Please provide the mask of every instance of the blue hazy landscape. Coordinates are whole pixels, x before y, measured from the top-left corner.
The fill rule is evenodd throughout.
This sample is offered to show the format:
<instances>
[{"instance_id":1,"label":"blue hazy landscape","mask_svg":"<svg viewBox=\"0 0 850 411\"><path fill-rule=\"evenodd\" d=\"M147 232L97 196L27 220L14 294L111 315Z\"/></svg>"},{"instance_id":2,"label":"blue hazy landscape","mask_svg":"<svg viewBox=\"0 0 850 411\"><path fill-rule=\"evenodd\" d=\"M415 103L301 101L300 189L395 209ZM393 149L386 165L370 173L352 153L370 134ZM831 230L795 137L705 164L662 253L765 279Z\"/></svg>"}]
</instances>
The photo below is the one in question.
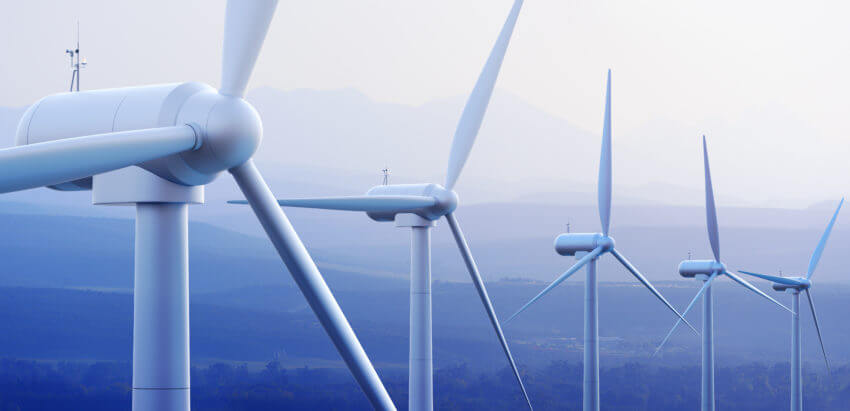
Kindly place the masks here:
<instances>
[{"instance_id":1,"label":"blue hazy landscape","mask_svg":"<svg viewBox=\"0 0 850 411\"><path fill-rule=\"evenodd\" d=\"M850 237L842 210L850 164L848 101L847 4L817 0L805 3L630 1L579 2L515 0L402 2L207 0L124 2L34 0L0 5L4 87L0 104L0 411L45 410L408 410L692 410L826 410L846 410L850 404L849 283L844 260Z\"/></svg>"},{"instance_id":2,"label":"blue hazy landscape","mask_svg":"<svg viewBox=\"0 0 850 411\"><path fill-rule=\"evenodd\" d=\"M129 407L131 382L134 224L132 207L91 206L90 193L39 189L4 195L0 207L0 379L0 409L119 409ZM195 409L366 409L370 406L247 208L224 201L241 197L232 183L221 178L206 188L206 205L190 207L190 253L192 402ZM526 180L510 192L497 191L492 180L472 178L462 189L464 206L458 211L498 314L503 320L576 260L555 254L551 241L569 225L573 231L596 231L598 219L593 186L572 181L570 176L596 165L580 160L570 164L564 182ZM360 214L292 209L287 211L400 409L407 405L408 313L408 234L388 224L377 224ZM277 196L357 194L380 182L380 158L371 158L375 170L354 171L297 161L324 149L333 162L337 152L356 149L359 142L336 138L340 131L310 108L325 107L357 124L358 140L373 136L378 146L408 123L420 124L428 135L441 133L462 101L446 100L415 108L376 103L353 91L279 91L263 87L248 95L267 119L264 157L258 160ZM690 410L699 400L699 337L681 328L657 357L651 356L675 318L620 267L604 259L600 264L601 393L606 410ZM524 404L447 228L438 223L433 239L435 399L438 409L520 409ZM731 410L774 410L786 407L789 399L789 315L782 310L725 280L716 282L717 404ZM699 286L676 275L678 261L709 256L700 191L672 185L651 184L615 192L613 216L618 245L677 308L684 308ZM577 275L504 328L536 409L577 409L581 407L582 277ZM795 275L802 272L835 202L819 202L800 208L786 209L739 205L719 208L725 253L731 268ZM827 373L811 321L803 321L804 400L808 409L840 410L850 398L850 331L842 322L850 313L844 299L850 289L840 258L850 239L840 217L818 272L815 294L832 371ZM558 136L552 142L577 159L596 151L595 137L529 106L509 94L496 94L492 111L518 113L513 122L535 123ZM415 156L391 175L392 182L420 181L422 169L440 173L443 164L427 164ZM493 115L489 138L508 144L516 127ZM22 108L0 109L0 129L12 132ZM308 136L311 143L288 151L274 135ZM784 303L785 296L756 281L758 286ZM394 157L410 156L403 147L388 146ZM699 329L698 308L688 318Z\"/></svg>"},{"instance_id":3,"label":"blue hazy landscape","mask_svg":"<svg viewBox=\"0 0 850 411\"><path fill-rule=\"evenodd\" d=\"M84 409L114 409L128 406L132 346L133 220L120 216L56 215L56 207L5 202L0 226L4 261L0 287L0 403L13 409L54 409L57 404L75 404ZM203 221L190 224L191 331L193 402L197 409L369 409L368 403L270 247L254 232L259 227L245 211L212 204L249 227L242 233ZM650 295L622 274L619 281L602 282L600 293L602 392L608 409L687 410L699 397L699 340L687 330L680 330L658 358L650 355L675 319ZM450 248L437 248L435 255L437 281L434 286L434 347L437 405L442 409L517 409L523 404L473 288ZM405 269L403 238L396 245L377 237L371 254L333 247L314 249L321 269L397 404L407 404L408 290L407 279L392 272ZM716 288L718 399L725 409L772 410L788 404L788 314L729 282L720 282ZM577 277L505 328L537 409L573 409L580 406L581 381L582 281ZM841 409L850 397L850 351L844 343L850 335L842 320L848 313L842 298L850 287L834 281L815 292L833 372L827 375L810 322L803 322L806 387L807 405L814 409ZM488 288L499 315L505 318L544 286L539 279L556 273L531 259L523 272L509 269L487 273ZM666 276L654 271L653 280L676 307L684 307L698 285L678 278L671 269ZM472 242L483 264L505 250L496 242ZM643 232L655 239L701 229L673 227ZM486 224L468 224L476 237L489 234ZM831 247L840 248L847 234L839 229ZM529 205L515 212L533 214L546 206ZM292 213L297 227L311 216ZM324 230L352 231L341 222ZM376 258L396 254L381 265ZM534 254L520 245L514 252ZM699 327L698 311L689 319ZM653 247L650 241L635 254Z\"/></svg>"}]
</instances>

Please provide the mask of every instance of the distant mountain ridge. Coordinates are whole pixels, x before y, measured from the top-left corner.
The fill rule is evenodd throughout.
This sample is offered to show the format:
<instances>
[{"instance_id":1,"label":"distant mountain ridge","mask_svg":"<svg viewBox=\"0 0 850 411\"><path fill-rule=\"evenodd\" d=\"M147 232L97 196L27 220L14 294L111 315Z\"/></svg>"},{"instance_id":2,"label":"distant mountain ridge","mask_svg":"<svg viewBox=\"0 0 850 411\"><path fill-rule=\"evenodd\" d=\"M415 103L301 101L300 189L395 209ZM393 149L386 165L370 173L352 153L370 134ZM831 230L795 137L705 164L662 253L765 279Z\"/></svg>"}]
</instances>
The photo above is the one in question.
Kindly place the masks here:
<instances>
[{"instance_id":1,"label":"distant mountain ridge","mask_svg":"<svg viewBox=\"0 0 850 411\"><path fill-rule=\"evenodd\" d=\"M598 138L511 95L497 90L476 146L457 188L463 206L457 211L485 278L520 277L549 280L573 261L556 255L552 248L552 239L570 224L573 231L598 231L595 186ZM256 161L277 197L361 194L381 181L380 168L390 167L390 183L442 182L449 144L464 99L451 98L414 106L376 102L355 90L279 90L258 87L247 96L264 118L265 136ZM8 258L24 270L30 258L38 258L39 242L15 244L36 232L55 244L54 251L75 269L97 262L123 273L119 282L105 273L94 282L56 279L60 265L42 266L43 283L28 277L24 283L0 276L0 285L27 285L68 284L102 287L128 287L132 266L132 207L91 207L91 193L39 189L0 195L0 224L5 224ZM676 279L675 266L690 253L696 258L709 255L705 240L701 180L695 177L694 187L681 187L664 182L616 186L612 219L616 221L618 244L652 280ZM789 273L802 270L838 198L800 210L730 207L718 188L721 239L732 268ZM319 264L366 274L405 278L408 268L407 234L389 224L376 224L360 213L285 210ZM230 179L218 179L205 188L206 205L190 207L190 219L198 224L191 230L193 273L204 273L219 263L238 272L240 258L258 258L257 263L279 274L283 271L247 206L227 205L226 200L242 198ZM466 274L444 226L438 223L434 238L434 279L446 281L466 281ZM840 216L816 281L847 281L837 257L850 242ZM629 152L642 142L623 137L615 142L615 179L637 163L656 166ZM74 229L98 234L122 226L121 239L99 234L83 256L75 255ZM212 289L275 282L270 275L235 284L228 275L220 279L193 276L199 285ZM11 135L24 108L0 108L0 129ZM622 270L603 265L602 280L615 281L624 279ZM11 137L0 144L12 145Z\"/></svg>"},{"instance_id":2,"label":"distant mountain ridge","mask_svg":"<svg viewBox=\"0 0 850 411\"><path fill-rule=\"evenodd\" d=\"M247 98L259 111L264 121L264 139L255 159L266 174L284 176L288 183L297 185L290 193L302 195L361 193L381 181L380 170L386 166L391 170L390 182L443 182L450 143L465 99L461 97L437 100L418 106L377 102L353 89L319 91L306 89L282 91L262 86L249 92ZM458 184L460 198L467 203L501 201L536 197L538 202L559 201L565 197L562 193L594 193L599 143L598 135L578 128L563 119L550 115L509 93L497 90L491 103L473 153ZM615 198L622 203L699 204L699 190L662 184L622 185ZM26 107L0 108L0 146L11 146L19 118ZM615 154L629 152L638 142L622 138L615 147ZM641 164L640 157L623 155L616 160L629 164ZM590 203L586 195L567 196L571 203Z\"/></svg>"}]
</instances>

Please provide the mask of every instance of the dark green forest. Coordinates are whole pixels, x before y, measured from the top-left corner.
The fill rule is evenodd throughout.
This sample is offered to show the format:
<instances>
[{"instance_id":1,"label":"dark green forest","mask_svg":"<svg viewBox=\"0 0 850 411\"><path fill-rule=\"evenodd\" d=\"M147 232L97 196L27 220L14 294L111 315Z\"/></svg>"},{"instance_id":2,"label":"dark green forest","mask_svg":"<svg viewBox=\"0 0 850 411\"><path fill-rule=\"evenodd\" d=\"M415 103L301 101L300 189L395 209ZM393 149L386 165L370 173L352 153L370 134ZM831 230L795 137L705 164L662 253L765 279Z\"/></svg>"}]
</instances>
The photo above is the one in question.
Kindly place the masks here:
<instances>
[{"instance_id":1,"label":"dark green forest","mask_svg":"<svg viewBox=\"0 0 850 411\"><path fill-rule=\"evenodd\" d=\"M317 410L369 410L369 404L347 372L339 369L282 368L278 362L270 361L262 369L250 370L247 365L218 363L192 369L192 407L198 410ZM74 362L38 362L26 360L4 359L0 361L0 410L113 410L130 408L131 371L129 363L107 362L84 363ZM697 406L699 399L699 369L695 367L671 368L626 364L602 370L602 404L604 410L691 410ZM524 409L523 402L508 369L488 374L471 371L465 364L436 371L435 379L436 407L441 410L491 409L508 410ZM718 406L725 410L776 410L788 407L789 368L787 364L767 365L755 363L731 368L718 368L717 373ZM581 364L555 362L539 370L524 370L526 382L536 410L579 410L581 403ZM804 405L808 410L846 410L850 399L850 366L834 369L831 375L805 374ZM382 372L384 381L399 409L405 409L407 385L403 370Z\"/></svg>"}]
</instances>

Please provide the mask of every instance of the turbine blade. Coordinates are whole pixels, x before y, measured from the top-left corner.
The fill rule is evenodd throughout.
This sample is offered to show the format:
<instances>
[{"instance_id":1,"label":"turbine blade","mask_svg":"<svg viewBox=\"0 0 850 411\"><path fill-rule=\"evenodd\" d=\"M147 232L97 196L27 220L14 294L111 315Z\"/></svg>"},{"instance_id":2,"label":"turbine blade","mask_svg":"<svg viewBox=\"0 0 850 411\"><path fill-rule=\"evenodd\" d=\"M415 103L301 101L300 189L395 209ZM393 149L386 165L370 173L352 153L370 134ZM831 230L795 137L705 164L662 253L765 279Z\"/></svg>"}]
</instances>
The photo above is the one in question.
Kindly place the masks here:
<instances>
[{"instance_id":1,"label":"turbine blade","mask_svg":"<svg viewBox=\"0 0 850 411\"><path fill-rule=\"evenodd\" d=\"M609 68L607 77L607 81L604 122L603 129L598 182L598 207L601 225L603 234L607 236L609 231L611 206L612 186L612 153L611 130L611 71Z\"/></svg>"},{"instance_id":2,"label":"turbine blade","mask_svg":"<svg viewBox=\"0 0 850 411\"><path fill-rule=\"evenodd\" d=\"M743 274L760 278L776 283L790 285L794 285L798 286L803 284L801 282L788 278L762 274L740 270L737 270L738 272Z\"/></svg>"},{"instance_id":3,"label":"turbine blade","mask_svg":"<svg viewBox=\"0 0 850 411\"><path fill-rule=\"evenodd\" d=\"M785 306L748 282L742 278L728 271L724 271L723 273L746 288L765 298L793 314L794 312L790 309Z\"/></svg>"},{"instance_id":4,"label":"turbine blade","mask_svg":"<svg viewBox=\"0 0 850 411\"><path fill-rule=\"evenodd\" d=\"M219 93L224 95L242 98L268 31L278 0L228 0L225 13L221 82Z\"/></svg>"},{"instance_id":5,"label":"turbine blade","mask_svg":"<svg viewBox=\"0 0 850 411\"><path fill-rule=\"evenodd\" d=\"M513 320L516 316L525 310L541 298L559 284L568 278L594 258L598 257L603 252L601 247L596 248L583 257L570 268L545 288L537 295L524 305L516 312L505 321L506 324Z\"/></svg>"},{"instance_id":6,"label":"turbine blade","mask_svg":"<svg viewBox=\"0 0 850 411\"><path fill-rule=\"evenodd\" d=\"M805 291L810 307L816 329L818 336L819 341L828 372L831 373L831 371L824 345L815 308L809 289L805 289Z\"/></svg>"},{"instance_id":7,"label":"turbine blade","mask_svg":"<svg viewBox=\"0 0 850 411\"><path fill-rule=\"evenodd\" d=\"M825 247L827 241L837 217L839 211L843 203L844 199L842 198L828 225L819 242L810 260L807 272L807 279L810 279L820 259Z\"/></svg>"},{"instance_id":8,"label":"turbine blade","mask_svg":"<svg viewBox=\"0 0 850 411\"><path fill-rule=\"evenodd\" d=\"M703 295L709 286L719 274L719 272L715 272L705 281L703 285L698 292L691 301L682 314L682 316L686 316L693 307L698 299ZM672 335L682 321L683 320L679 319L677 321L662 341L653 354L653 356L657 355Z\"/></svg>"},{"instance_id":9,"label":"turbine blade","mask_svg":"<svg viewBox=\"0 0 850 411\"><path fill-rule=\"evenodd\" d=\"M472 281L475 286L483 305L510 365L521 390L522 394L528 405L529 409L533 409L530 400L515 362L510 350L496 314L479 271L457 220L453 213L450 213L445 216L447 220L470 275Z\"/></svg>"},{"instance_id":10,"label":"turbine blade","mask_svg":"<svg viewBox=\"0 0 850 411\"><path fill-rule=\"evenodd\" d=\"M515 0L512 8L483 69L468 99L456 129L449 157L445 187L449 190L453 189L466 162L470 153L486 112L506 51L522 5L524 0Z\"/></svg>"},{"instance_id":11,"label":"turbine blade","mask_svg":"<svg viewBox=\"0 0 850 411\"><path fill-rule=\"evenodd\" d=\"M649 281L646 277L641 274L634 265L632 265L629 260L615 249L613 249L609 252L629 271L651 292L664 304L682 321L698 335L701 333L690 323L673 307Z\"/></svg>"},{"instance_id":12,"label":"turbine blade","mask_svg":"<svg viewBox=\"0 0 850 411\"><path fill-rule=\"evenodd\" d=\"M200 142L191 126L186 125L100 134L57 140L14 147L0 150L0 193L54 185L122 168L193 149Z\"/></svg>"},{"instance_id":13,"label":"turbine blade","mask_svg":"<svg viewBox=\"0 0 850 411\"><path fill-rule=\"evenodd\" d=\"M335 299L306 249L272 194L252 160L229 170L233 176L272 243L313 311L374 408L385 410L396 410L378 375Z\"/></svg>"},{"instance_id":14,"label":"turbine blade","mask_svg":"<svg viewBox=\"0 0 850 411\"><path fill-rule=\"evenodd\" d=\"M387 196L374 196L366 195L359 196L294 199L277 199L279 206L334 210L373 212L406 211L416 210L436 205L436 199L432 197L407 195ZM247 204L246 200L232 200L227 203L236 204Z\"/></svg>"},{"instance_id":15,"label":"turbine blade","mask_svg":"<svg viewBox=\"0 0 850 411\"><path fill-rule=\"evenodd\" d=\"M719 234L716 211L715 201L710 171L706 140L705 135L703 137L705 188L705 193L707 228L710 243L715 261L720 262Z\"/></svg>"}]
</instances>

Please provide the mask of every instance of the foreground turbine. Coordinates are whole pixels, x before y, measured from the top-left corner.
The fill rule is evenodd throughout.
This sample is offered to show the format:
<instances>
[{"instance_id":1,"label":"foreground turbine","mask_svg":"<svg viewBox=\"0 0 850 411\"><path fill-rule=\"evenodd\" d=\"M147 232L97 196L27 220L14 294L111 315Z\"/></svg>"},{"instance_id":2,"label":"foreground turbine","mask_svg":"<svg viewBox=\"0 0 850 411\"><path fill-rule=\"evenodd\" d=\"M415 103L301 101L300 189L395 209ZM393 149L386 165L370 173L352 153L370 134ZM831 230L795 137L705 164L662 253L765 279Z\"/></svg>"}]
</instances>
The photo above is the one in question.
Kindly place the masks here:
<instances>
[{"instance_id":1,"label":"foreground turbine","mask_svg":"<svg viewBox=\"0 0 850 411\"><path fill-rule=\"evenodd\" d=\"M394 221L397 227L409 227L411 231L410 325L409 387L409 410L433 410L433 379L431 301L431 229L441 217L445 217L473 282L527 404L531 408L530 401L480 274L453 211L457 208L458 198L453 189L468 158L481 125L523 1L516 0L465 106L457 126L449 157L445 187L435 184L382 185L371 188L364 196L299 199L283 199L276 201L282 206L366 212L375 221ZM245 201L230 201L239 204Z\"/></svg>"},{"instance_id":2,"label":"foreground turbine","mask_svg":"<svg viewBox=\"0 0 850 411\"><path fill-rule=\"evenodd\" d=\"M48 96L30 107L20 122L17 134L17 147L0 150L0 193L47 186L61 190L92 190L93 204L136 205L132 405L134 410L189 410L190 400L188 252L188 204L203 202L204 186L226 170L231 173L310 306L375 409L395 409L376 372L318 270L251 159L262 138L262 123L255 109L242 98L278 3L274 0L232 0L227 3L224 33L221 86L219 90L198 82L69 93Z\"/></svg>"},{"instance_id":3,"label":"foreground turbine","mask_svg":"<svg viewBox=\"0 0 850 411\"><path fill-rule=\"evenodd\" d=\"M713 298L711 284L719 275L725 275L746 288L787 310L793 312L742 278L726 270L726 265L720 261L719 234L714 196L710 172L706 141L703 135L706 216L708 236L714 260L690 260L682 261L679 266L680 275L687 278L694 278L704 282L701 288L682 314L686 316L698 299L703 296L702 348L701 403L701 411L713 411L715 407L714 384ZM678 320L654 353L658 354L682 320Z\"/></svg>"},{"instance_id":4,"label":"foreground turbine","mask_svg":"<svg viewBox=\"0 0 850 411\"><path fill-rule=\"evenodd\" d=\"M830 369L813 300L810 293L812 283L811 278L823 252L826 244L844 200L842 198L819 241L810 259L806 276L796 277L790 277L774 276L739 270L740 273L764 279L773 282L773 288L778 291L789 293L792 297L792 307L791 348L791 411L802 411L802 374L801 351L801 332L799 319L800 291L805 292L810 308L824 360L828 371Z\"/></svg>"},{"instance_id":5,"label":"foreground turbine","mask_svg":"<svg viewBox=\"0 0 850 411\"><path fill-rule=\"evenodd\" d=\"M604 253L610 253L651 292L683 321L684 319L644 276L620 253L614 247L614 239L608 236L610 221L612 182L611 123L611 73L609 69L607 80L604 121L598 185L598 204L602 233L581 234L575 233L560 234L555 241L555 249L560 255L580 257L579 261L523 306L506 321L509 322L581 268L587 264L587 274L585 286L583 406L584 411L599 411L599 361L598 328L598 284L596 268L597 261Z\"/></svg>"}]
</instances>

